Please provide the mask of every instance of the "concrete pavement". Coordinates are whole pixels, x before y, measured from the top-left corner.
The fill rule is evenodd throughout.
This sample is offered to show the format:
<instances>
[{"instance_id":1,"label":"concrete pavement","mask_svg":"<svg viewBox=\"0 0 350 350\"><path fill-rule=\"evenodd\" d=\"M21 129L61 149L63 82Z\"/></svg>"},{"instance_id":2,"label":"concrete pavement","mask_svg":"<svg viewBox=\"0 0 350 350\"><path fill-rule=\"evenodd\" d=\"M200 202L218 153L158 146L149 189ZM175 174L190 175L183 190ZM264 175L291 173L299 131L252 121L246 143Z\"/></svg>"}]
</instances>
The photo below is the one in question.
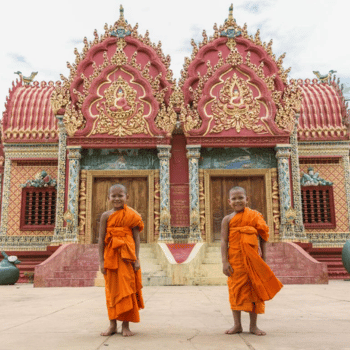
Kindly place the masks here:
<instances>
[{"instance_id":1,"label":"concrete pavement","mask_svg":"<svg viewBox=\"0 0 350 350\"><path fill-rule=\"evenodd\" d=\"M259 337L248 333L249 317L247 313L242 313L244 332L238 335L226 335L222 333L234 324L229 306L227 288L223 286L168 286L144 287L145 310L141 310L141 324L131 324L131 329L137 333L134 337L124 338L119 333L110 337L100 337L99 332L107 328L108 322L105 306L104 289L100 287L70 288L34 288L29 284L18 284L14 286L0 286L0 350L99 350L104 349L141 350L168 350L206 349L217 350L235 349L244 350L287 350L291 349L334 350L350 350L350 281L332 281L327 285L286 285L274 299L266 303L266 313L258 318L258 326L267 332L266 337Z\"/></svg>"}]
</instances>

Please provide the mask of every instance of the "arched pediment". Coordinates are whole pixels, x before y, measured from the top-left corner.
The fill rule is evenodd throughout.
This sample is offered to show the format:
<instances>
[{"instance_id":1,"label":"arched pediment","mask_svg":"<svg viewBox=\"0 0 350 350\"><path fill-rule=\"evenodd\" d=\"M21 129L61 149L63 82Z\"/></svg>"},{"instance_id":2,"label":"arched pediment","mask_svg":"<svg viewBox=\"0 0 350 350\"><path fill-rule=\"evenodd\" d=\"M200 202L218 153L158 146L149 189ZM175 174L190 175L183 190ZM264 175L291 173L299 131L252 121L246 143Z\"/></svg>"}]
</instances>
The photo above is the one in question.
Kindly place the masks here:
<instances>
[{"instance_id":1,"label":"arched pediment","mask_svg":"<svg viewBox=\"0 0 350 350\"><path fill-rule=\"evenodd\" d=\"M195 138L196 144L200 136L204 142L211 143L210 139L219 138L225 138L230 143L233 139L237 144L237 137L242 144L250 140L254 143L259 137L270 138L272 144L287 141L295 123L295 106L301 98L301 93L296 84L287 84L287 77L289 70L284 70L282 66L283 54L277 61L271 50L272 41L268 44L262 43L259 37L259 32L253 37L248 35L246 26L239 28L233 18L231 7L229 18L221 28L214 27L214 36L209 39L203 31L203 42L198 45L192 40L193 51L191 59L186 59L180 83L184 96L185 107L182 112L183 127L188 138Z\"/></svg>"},{"instance_id":2,"label":"arched pediment","mask_svg":"<svg viewBox=\"0 0 350 350\"><path fill-rule=\"evenodd\" d=\"M120 138L150 139L169 138L176 121L172 108L168 111L168 107L174 84L170 68L170 58L163 55L160 42L157 47L149 41L148 31L144 37L137 34L137 26L131 28L125 20L121 8L121 16L114 26L105 26L105 34L100 36L95 32L95 40L89 43L85 40L85 46L81 54L75 50L76 60L74 64L69 65L71 76L67 79L63 77L64 82L61 88L56 90L56 95L52 98L53 105L58 95L64 96L65 100L64 111L64 121L69 137L74 137L74 143L79 143L95 142L94 139L104 139L106 143L111 143ZM136 140L129 140L134 146ZM56 110L62 107L62 103Z\"/></svg>"}]
</instances>

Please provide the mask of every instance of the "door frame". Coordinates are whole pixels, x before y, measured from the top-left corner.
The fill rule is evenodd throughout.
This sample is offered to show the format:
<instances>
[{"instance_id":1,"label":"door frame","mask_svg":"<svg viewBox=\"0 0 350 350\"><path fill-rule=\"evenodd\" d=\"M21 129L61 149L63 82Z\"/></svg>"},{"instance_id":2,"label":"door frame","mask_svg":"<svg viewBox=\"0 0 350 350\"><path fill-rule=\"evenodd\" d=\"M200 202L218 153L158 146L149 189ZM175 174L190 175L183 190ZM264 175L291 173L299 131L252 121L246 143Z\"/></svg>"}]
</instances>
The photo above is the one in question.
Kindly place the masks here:
<instances>
[{"instance_id":1,"label":"door frame","mask_svg":"<svg viewBox=\"0 0 350 350\"><path fill-rule=\"evenodd\" d=\"M276 169L272 168L273 169L234 169L230 170L222 169L203 169L204 175L204 184L205 206L205 223L206 241L211 244L213 239L212 230L212 220L210 191L211 177L245 177L264 176L266 200L267 224L269 227L270 238L269 239L270 242L274 242L275 235L274 234L274 226L272 204L272 192L271 173Z\"/></svg>"},{"instance_id":2,"label":"door frame","mask_svg":"<svg viewBox=\"0 0 350 350\"><path fill-rule=\"evenodd\" d=\"M92 199L93 187L94 179L100 177L112 177L116 178L129 177L146 177L148 184L148 209L147 213L148 217L147 232L147 243L152 243L154 239L154 182L155 170L87 170L87 182L86 189L87 187L86 204L86 233L85 231L86 238L86 242L92 243Z\"/></svg>"}]
</instances>

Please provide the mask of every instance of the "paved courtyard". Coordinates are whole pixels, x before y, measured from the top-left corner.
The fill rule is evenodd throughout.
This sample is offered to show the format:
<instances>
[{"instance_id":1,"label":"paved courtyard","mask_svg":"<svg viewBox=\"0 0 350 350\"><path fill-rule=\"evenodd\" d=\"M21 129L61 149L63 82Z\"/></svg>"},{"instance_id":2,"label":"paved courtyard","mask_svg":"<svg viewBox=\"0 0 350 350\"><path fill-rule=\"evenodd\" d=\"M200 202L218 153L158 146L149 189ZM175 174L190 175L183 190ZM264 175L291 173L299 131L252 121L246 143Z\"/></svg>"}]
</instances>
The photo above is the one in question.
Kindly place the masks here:
<instances>
[{"instance_id":1,"label":"paved courtyard","mask_svg":"<svg viewBox=\"0 0 350 350\"><path fill-rule=\"evenodd\" d=\"M223 286L195 286L147 287L143 289L145 304L145 309L141 311L141 324L131 324L131 329L137 333L134 337L124 338L119 333L110 337L102 337L98 334L108 326L103 287L71 288L34 288L29 284L20 284L13 286L0 286L0 308L1 312L0 335L0 350L88 350L113 349L168 350L205 349L273 350L305 349L320 350L350 350L350 281L332 281L327 285L286 285L275 299L266 303L266 314L259 317L258 325L268 333L264 338L247 333L249 320L248 314L242 314L244 333L237 335L224 335L224 331L233 325L232 316L229 306L227 288Z\"/></svg>"}]
</instances>

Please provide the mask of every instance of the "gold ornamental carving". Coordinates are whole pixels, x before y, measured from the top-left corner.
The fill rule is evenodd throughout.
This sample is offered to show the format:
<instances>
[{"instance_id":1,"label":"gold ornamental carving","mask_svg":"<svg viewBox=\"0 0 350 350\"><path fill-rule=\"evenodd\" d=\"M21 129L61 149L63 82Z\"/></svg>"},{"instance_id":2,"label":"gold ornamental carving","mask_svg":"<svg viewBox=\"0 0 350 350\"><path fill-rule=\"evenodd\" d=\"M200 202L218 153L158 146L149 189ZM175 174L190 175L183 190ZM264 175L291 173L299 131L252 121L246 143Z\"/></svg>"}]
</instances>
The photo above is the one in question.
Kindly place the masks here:
<instances>
[{"instance_id":1,"label":"gold ornamental carving","mask_svg":"<svg viewBox=\"0 0 350 350\"><path fill-rule=\"evenodd\" d=\"M86 122L85 118L84 118L82 113L81 110L76 110L76 109L72 104L70 101L66 107L63 122L67 131L68 136L69 136L73 137L77 130L81 129L85 126Z\"/></svg>"},{"instance_id":2,"label":"gold ornamental carving","mask_svg":"<svg viewBox=\"0 0 350 350\"><path fill-rule=\"evenodd\" d=\"M283 130L291 132L293 129L295 121L295 115L300 109L302 98L302 92L300 88L295 81L292 81L285 89L283 93L282 101L278 100L278 96L274 95L274 99L277 107L277 111L275 121L278 127Z\"/></svg>"},{"instance_id":3,"label":"gold ornamental carving","mask_svg":"<svg viewBox=\"0 0 350 350\"><path fill-rule=\"evenodd\" d=\"M99 113L96 119L95 126L92 134L105 134L114 135L119 137L142 133L149 134L144 116L144 105L136 102L137 93L120 75L117 80L104 92L105 102L97 103L96 107Z\"/></svg>"},{"instance_id":4,"label":"gold ornamental carving","mask_svg":"<svg viewBox=\"0 0 350 350\"><path fill-rule=\"evenodd\" d=\"M159 111L155 120L155 123L160 130L164 130L171 135L176 125L177 117L177 115L173 108L172 104L171 102L167 108L164 103L161 103Z\"/></svg>"},{"instance_id":5,"label":"gold ornamental carving","mask_svg":"<svg viewBox=\"0 0 350 350\"><path fill-rule=\"evenodd\" d=\"M58 111L62 108L66 107L70 100L69 90L64 87L65 86L58 85L52 93L50 99L51 105L54 115L56 115Z\"/></svg>"},{"instance_id":6,"label":"gold ornamental carving","mask_svg":"<svg viewBox=\"0 0 350 350\"><path fill-rule=\"evenodd\" d=\"M234 128L239 134L242 129L252 130L257 133L266 133L268 129L263 125L258 125L260 120L259 116L260 108L259 102L253 97L253 94L246 81L234 74L233 77L226 79L222 88L221 88L219 97L213 103L212 110L215 122L216 125L212 128L211 133L217 133Z\"/></svg>"}]
</instances>

